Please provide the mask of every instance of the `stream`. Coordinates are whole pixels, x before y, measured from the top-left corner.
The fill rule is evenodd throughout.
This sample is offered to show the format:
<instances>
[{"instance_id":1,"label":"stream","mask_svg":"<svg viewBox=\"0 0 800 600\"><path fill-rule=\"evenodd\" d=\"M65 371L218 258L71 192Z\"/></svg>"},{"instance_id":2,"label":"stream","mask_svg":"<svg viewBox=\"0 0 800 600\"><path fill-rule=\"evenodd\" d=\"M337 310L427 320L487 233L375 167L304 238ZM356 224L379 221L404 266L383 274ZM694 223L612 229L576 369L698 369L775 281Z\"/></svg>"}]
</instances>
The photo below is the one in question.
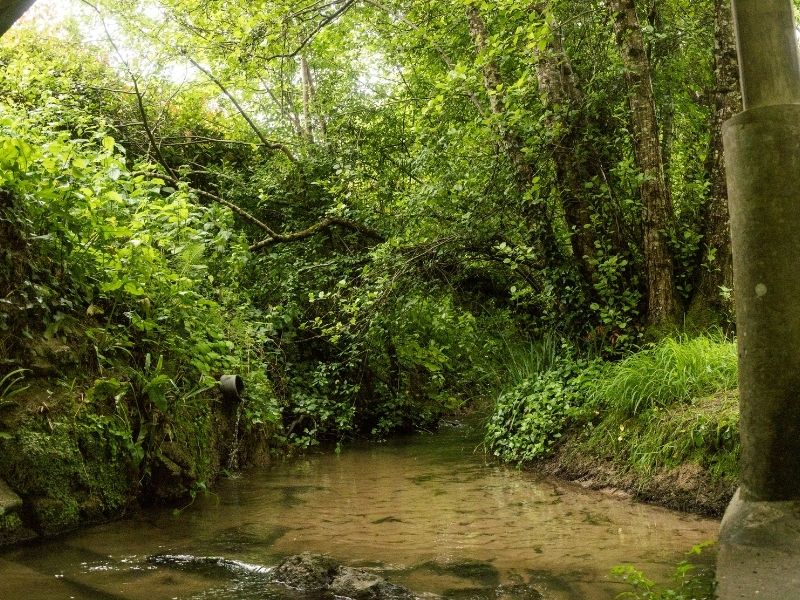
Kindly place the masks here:
<instances>
[{"instance_id":1,"label":"stream","mask_svg":"<svg viewBox=\"0 0 800 600\"><path fill-rule=\"evenodd\" d=\"M642 504L553 479L489 463L479 447L480 433L466 426L445 428L437 434L419 434L383 444L363 444L346 447L340 454L320 454L289 460L270 468L245 471L241 476L221 480L213 491L181 511L147 510L127 519L78 531L49 541L0 552L0 600L114 600L299 598L300 594L264 587L258 581L258 570L181 569L147 561L148 556L158 554L216 556L251 565L274 565L284 556L308 551L327 554L347 565L372 568L381 575L418 593L428 592L462 600L489 598L498 585L529 584L549 600L610 600L626 589L609 574L612 566L630 563L656 581L668 581L671 571L693 545L716 538L718 522Z\"/></svg>"}]
</instances>

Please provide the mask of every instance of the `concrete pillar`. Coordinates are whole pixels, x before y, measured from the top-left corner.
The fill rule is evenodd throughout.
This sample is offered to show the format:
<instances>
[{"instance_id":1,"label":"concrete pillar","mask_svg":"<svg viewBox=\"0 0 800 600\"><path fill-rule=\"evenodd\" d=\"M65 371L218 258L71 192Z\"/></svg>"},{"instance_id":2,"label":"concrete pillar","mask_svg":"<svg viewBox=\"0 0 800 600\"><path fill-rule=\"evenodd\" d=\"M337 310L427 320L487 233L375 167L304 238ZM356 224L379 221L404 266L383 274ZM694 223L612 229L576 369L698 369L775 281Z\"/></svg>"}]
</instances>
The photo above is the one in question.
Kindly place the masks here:
<instances>
[{"instance_id":1,"label":"concrete pillar","mask_svg":"<svg viewBox=\"0 0 800 600\"><path fill-rule=\"evenodd\" d=\"M791 0L732 0L744 109L768 105L794 104L800 102L800 70Z\"/></svg>"},{"instance_id":2,"label":"concrete pillar","mask_svg":"<svg viewBox=\"0 0 800 600\"><path fill-rule=\"evenodd\" d=\"M740 486L723 519L717 572L719 600L753 599L780 600L800 597L800 69L791 0L733 0L745 111L725 123L724 134L734 260L734 288L737 317L742 450Z\"/></svg>"},{"instance_id":3,"label":"concrete pillar","mask_svg":"<svg viewBox=\"0 0 800 600\"><path fill-rule=\"evenodd\" d=\"M23 15L26 10L32 6L35 0L0 0L0 37Z\"/></svg>"}]
</instances>

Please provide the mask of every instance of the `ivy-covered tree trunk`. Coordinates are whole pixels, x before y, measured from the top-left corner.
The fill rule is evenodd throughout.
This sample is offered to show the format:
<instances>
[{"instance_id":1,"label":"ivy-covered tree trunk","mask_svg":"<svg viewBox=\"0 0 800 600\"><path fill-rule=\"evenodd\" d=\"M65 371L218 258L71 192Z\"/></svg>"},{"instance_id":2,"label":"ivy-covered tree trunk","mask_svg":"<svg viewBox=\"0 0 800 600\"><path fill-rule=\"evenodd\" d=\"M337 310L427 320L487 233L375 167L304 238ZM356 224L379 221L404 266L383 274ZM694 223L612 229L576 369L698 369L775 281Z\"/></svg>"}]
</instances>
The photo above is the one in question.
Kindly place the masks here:
<instances>
[{"instance_id":1,"label":"ivy-covered tree trunk","mask_svg":"<svg viewBox=\"0 0 800 600\"><path fill-rule=\"evenodd\" d=\"M551 32L551 37L545 49L537 52L536 72L540 98L545 110L545 122L548 132L558 132L549 139L562 206L569 231L572 249L585 283L590 286L594 277L594 268L592 260L595 254L595 236L592 226L590 204L585 184L593 178L592 160L597 158L591 148L587 146L585 138L588 125L583 106L583 96L577 85L571 62L564 49L558 23L552 15L548 15L546 3L538 3L531 8L540 17L549 21Z\"/></svg>"},{"instance_id":2,"label":"ivy-covered tree trunk","mask_svg":"<svg viewBox=\"0 0 800 600\"><path fill-rule=\"evenodd\" d=\"M675 321L677 316L677 303L674 282L674 266L667 235L674 217L672 205L667 189L653 93L650 62L648 58L634 0L610 0L609 5L612 12L617 45L624 65L631 113L631 125L637 166L643 175L640 190L643 207L642 223L648 307L647 319L650 324L661 324Z\"/></svg>"},{"instance_id":3,"label":"ivy-covered tree trunk","mask_svg":"<svg viewBox=\"0 0 800 600\"><path fill-rule=\"evenodd\" d=\"M502 77L499 64L493 57L489 56L488 33L485 22L477 6L471 4L467 9L470 32L476 52L481 60L481 69L485 90L489 99L491 112L496 120L502 148L513 166L516 186L520 196L524 195L529 189L534 177L534 172L531 160L524 154L525 143L519 132L505 123L506 106L504 101ZM535 207L526 209L525 218L534 237L541 247L544 259L550 264L554 264L559 255L557 243L550 216L544 203L536 203Z\"/></svg>"},{"instance_id":4,"label":"ivy-covered tree trunk","mask_svg":"<svg viewBox=\"0 0 800 600\"><path fill-rule=\"evenodd\" d=\"M505 109L502 91L502 78L499 65L493 58L486 57L481 66L484 85L489 101L492 114L498 119L503 149L514 166L517 186L520 192L524 193L530 185L534 175L531 162L526 157L524 153L524 142L520 135L513 129L503 124ZM478 54L487 53L487 46L488 34L485 23L477 7L473 5L468 8L468 16L471 36Z\"/></svg>"},{"instance_id":5,"label":"ivy-covered tree trunk","mask_svg":"<svg viewBox=\"0 0 800 600\"><path fill-rule=\"evenodd\" d=\"M695 294L692 301L690 316L699 323L710 324L722 315L732 316L733 308L730 294L724 297L720 291L733 288L733 274L727 187L722 138L722 124L742 110L742 102L731 5L731 0L715 0L714 88L714 108L711 121L711 136L706 168L711 185L710 194L704 217L704 237L700 259L701 269Z\"/></svg>"}]
</instances>

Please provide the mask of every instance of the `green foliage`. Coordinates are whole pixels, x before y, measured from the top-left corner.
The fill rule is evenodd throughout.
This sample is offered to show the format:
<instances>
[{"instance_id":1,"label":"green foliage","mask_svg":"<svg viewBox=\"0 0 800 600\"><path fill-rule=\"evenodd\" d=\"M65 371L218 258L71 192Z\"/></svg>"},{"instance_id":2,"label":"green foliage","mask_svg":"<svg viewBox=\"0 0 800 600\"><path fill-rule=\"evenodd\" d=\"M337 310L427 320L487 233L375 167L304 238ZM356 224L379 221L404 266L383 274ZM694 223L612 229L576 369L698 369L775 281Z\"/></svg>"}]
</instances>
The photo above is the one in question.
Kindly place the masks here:
<instances>
[{"instance_id":1,"label":"green foliage","mask_svg":"<svg viewBox=\"0 0 800 600\"><path fill-rule=\"evenodd\" d=\"M504 359L506 372L502 374L502 380L507 383L507 387L521 384L538 377L543 373L557 367L563 349L561 341L555 335L547 335L538 340L513 346L507 343L507 355Z\"/></svg>"},{"instance_id":2,"label":"green foliage","mask_svg":"<svg viewBox=\"0 0 800 600\"><path fill-rule=\"evenodd\" d=\"M612 575L630 585L634 590L623 592L617 596L617 600L712 600L714 596L714 582L713 573L706 567L698 567L694 560L713 543L706 543L695 546L690 552L687 558L680 562L675 568L673 575L674 587L664 588L658 586L641 572L630 565L620 565L612 568Z\"/></svg>"},{"instance_id":3,"label":"green foliage","mask_svg":"<svg viewBox=\"0 0 800 600\"><path fill-rule=\"evenodd\" d=\"M631 355L615 365L606 378L597 381L592 390L592 400L596 405L614 413L621 419L636 416L655 407L663 408L677 402L686 402L721 391L736 389L737 383L737 359L735 343L727 341L719 336L701 336L689 338L666 338L653 347Z\"/></svg>"},{"instance_id":4,"label":"green foliage","mask_svg":"<svg viewBox=\"0 0 800 600\"><path fill-rule=\"evenodd\" d=\"M546 457L551 453L566 430L581 413L586 400L586 392L588 385L594 378L602 375L603 367L601 361L576 360L562 357L557 363L525 380L500 395L496 402L494 410L487 427L486 443L493 455L508 462L526 462Z\"/></svg>"},{"instance_id":5,"label":"green foliage","mask_svg":"<svg viewBox=\"0 0 800 600\"><path fill-rule=\"evenodd\" d=\"M248 259L247 247L227 208L201 205L185 185L168 187L149 163L129 160L95 107L67 84L78 72L54 73L35 61L24 74L38 73L42 83L6 96L0 104L0 185L9 201L2 207L2 222L11 224L16 242L7 261L22 261L22 267L5 271L0 317L0 341L8 364L29 364L32 360L72 381L66 393L38 408L47 420L28 419L26 401L12 406L11 431L3 434L4 460L0 470L19 492L36 498L34 510L39 530L52 534L83 520L122 511L143 486L155 485L166 455L180 456L177 485L159 491L169 501L214 478L222 432L215 431L214 388L219 374L237 372L252 386L242 413L241 431L256 434L274 429L280 418L277 402L266 378L265 334L248 319L252 309L238 282ZM17 368L3 377L4 403L21 398ZM60 363L42 350L49 347L65 349ZM4 76L16 73L20 63L12 61ZM73 405L71 395L82 398Z\"/></svg>"},{"instance_id":6,"label":"green foliage","mask_svg":"<svg viewBox=\"0 0 800 600\"><path fill-rule=\"evenodd\" d=\"M25 380L25 374L29 369L19 368L10 371L0 379L0 410L7 406L14 405L13 397L25 391L29 386L19 385Z\"/></svg>"},{"instance_id":7,"label":"green foliage","mask_svg":"<svg viewBox=\"0 0 800 600\"><path fill-rule=\"evenodd\" d=\"M739 454L739 428L738 395L722 392L715 395L697 399L688 404L678 404L666 410L656 408L622 424L613 419L607 419L593 431L587 443L588 447L615 456L618 461L638 473L647 477L656 475L659 470L676 468L687 464L700 466L715 478L735 483L738 474Z\"/></svg>"},{"instance_id":8,"label":"green foliage","mask_svg":"<svg viewBox=\"0 0 800 600\"><path fill-rule=\"evenodd\" d=\"M194 0L166 0L153 12L134 2L104 0L98 3L116 47L87 38L101 25L89 11L62 25L37 23L3 38L0 59L0 346L9 371L36 362L39 370L76 378L73 393L84 395L71 424L87 440L103 439L115 461L152 475L184 461L194 480L184 488L202 484L215 470L206 451L215 441L213 383L221 373L242 373L248 392L239 412L248 435L272 431L300 447L435 426L438 419L504 387L490 424L489 445L497 455L515 462L549 454L563 430L608 417L610 429L731 386L735 373L729 347L699 340L669 341L610 367L571 355L618 357L642 341L648 278L642 244L645 215L638 191L645 178L637 166L629 124L631 105L606 11L585 11L574 20L574 2L550 2L544 15L515 0L475 3L488 35L477 44L462 1L353 3L333 15L333 3L297 9L296 1L205 3ZM702 90L715 89L709 67L713 24L709 3L666 2L643 29L651 59L675 222L668 230L681 300L690 300L699 268L709 186L706 159L712 108ZM560 102L548 102L539 69L553 52L554 21L574 86ZM671 413L705 447L733 433L733 421L695 422ZM572 241L590 232L589 256L579 256ZM558 163L554 148L572 148L575 165ZM565 215L579 204L587 221L576 228ZM332 218L357 222L359 227L319 225ZM500 81L487 88L489 67ZM247 248L264 239L258 253Z\"/></svg>"},{"instance_id":9,"label":"green foliage","mask_svg":"<svg viewBox=\"0 0 800 600\"><path fill-rule=\"evenodd\" d=\"M487 427L486 444L495 456L508 462L526 462L548 456L559 444L565 433L572 433L571 447L582 455L610 459L624 471L631 471L644 480L665 471L687 465L697 465L713 479L734 483L738 474L739 442L738 426L739 420L736 382L737 368L734 344L716 334L690 338L666 339L651 348L632 354L615 363L560 358L553 363L535 354L529 364L543 368L537 373L528 368L524 380L509 379L509 386L500 394ZM512 374L518 369L514 363Z\"/></svg>"}]
</instances>

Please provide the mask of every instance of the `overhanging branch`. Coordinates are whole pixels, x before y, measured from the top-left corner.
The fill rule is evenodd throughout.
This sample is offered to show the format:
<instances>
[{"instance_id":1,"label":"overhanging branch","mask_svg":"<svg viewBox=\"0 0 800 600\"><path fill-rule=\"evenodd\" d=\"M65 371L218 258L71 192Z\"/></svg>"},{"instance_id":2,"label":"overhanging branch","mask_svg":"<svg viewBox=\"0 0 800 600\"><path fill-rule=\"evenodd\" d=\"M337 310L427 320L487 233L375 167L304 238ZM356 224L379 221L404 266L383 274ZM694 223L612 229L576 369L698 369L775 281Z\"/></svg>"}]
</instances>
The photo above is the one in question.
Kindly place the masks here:
<instances>
[{"instance_id":1,"label":"overhanging branch","mask_svg":"<svg viewBox=\"0 0 800 600\"><path fill-rule=\"evenodd\" d=\"M285 144L267 139L261 130L255 123L236 98L219 79L214 76L212 72L198 63L185 52L183 52L183 56L194 66L204 74L211 82L213 82L232 103L264 146L270 149L280 151L286 155L289 160L296 163L297 159Z\"/></svg>"},{"instance_id":2,"label":"overhanging branch","mask_svg":"<svg viewBox=\"0 0 800 600\"><path fill-rule=\"evenodd\" d=\"M334 226L340 226L362 234L365 237L381 242L385 241L385 237L377 231L360 223L349 219L338 217L325 217L320 221L303 230L285 234L275 234L261 241L250 246L250 252L256 252L276 244L294 242L309 238Z\"/></svg>"},{"instance_id":3,"label":"overhanging branch","mask_svg":"<svg viewBox=\"0 0 800 600\"><path fill-rule=\"evenodd\" d=\"M344 227L360 234L367 238L382 242L386 239L380 232L356 221L341 217L329 216L303 230L287 233L279 233L248 211L216 194L204 190L191 187L191 190L200 196L217 202L229 208L236 214L266 232L268 237L256 243L252 244L249 248L251 252L257 252L271 246L281 243L289 243L304 240L335 226ZM158 173L148 173L152 176L158 177L177 185L182 182L170 176Z\"/></svg>"}]
</instances>

